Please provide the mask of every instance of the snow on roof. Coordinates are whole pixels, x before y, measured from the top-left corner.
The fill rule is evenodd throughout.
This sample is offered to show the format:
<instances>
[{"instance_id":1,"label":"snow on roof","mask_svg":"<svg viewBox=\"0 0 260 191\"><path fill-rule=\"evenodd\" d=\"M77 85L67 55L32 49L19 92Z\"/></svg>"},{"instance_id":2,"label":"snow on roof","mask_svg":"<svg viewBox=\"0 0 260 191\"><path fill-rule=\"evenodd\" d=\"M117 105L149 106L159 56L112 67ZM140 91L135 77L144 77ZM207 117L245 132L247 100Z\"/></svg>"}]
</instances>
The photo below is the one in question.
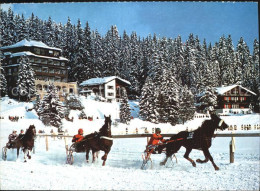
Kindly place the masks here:
<instances>
[{"instance_id":1,"label":"snow on roof","mask_svg":"<svg viewBox=\"0 0 260 191\"><path fill-rule=\"evenodd\" d=\"M43 58L49 59L58 60L68 61L69 60L63 57L55 58L57 57L50 57L44 56L33 54L34 53L27 51L23 51L25 52L20 52L12 53L11 52L10 57L14 57L29 56L33 56Z\"/></svg>"},{"instance_id":2,"label":"snow on roof","mask_svg":"<svg viewBox=\"0 0 260 191\"><path fill-rule=\"evenodd\" d=\"M221 95L230 90L238 86L243 89L247 91L248 92L249 92L254 95L257 95L255 93L245 88L240 85L229 85L231 86L216 87L216 90L219 95Z\"/></svg>"},{"instance_id":3,"label":"snow on roof","mask_svg":"<svg viewBox=\"0 0 260 191\"><path fill-rule=\"evenodd\" d=\"M20 47L26 46L27 47L39 47L49 49L61 51L61 49L53 47L50 47L45 44L42 42L41 41L29 40L23 39L25 40L20 41L15 44L9 46L1 47L0 49L2 50L15 48Z\"/></svg>"},{"instance_id":4,"label":"snow on roof","mask_svg":"<svg viewBox=\"0 0 260 191\"><path fill-rule=\"evenodd\" d=\"M88 80L84 81L79 85L81 86L96 85L104 84L109 82L115 79L117 79L129 85L130 85L132 84L128 81L116 76L108 76L110 77L98 78L92 78Z\"/></svg>"}]
</instances>

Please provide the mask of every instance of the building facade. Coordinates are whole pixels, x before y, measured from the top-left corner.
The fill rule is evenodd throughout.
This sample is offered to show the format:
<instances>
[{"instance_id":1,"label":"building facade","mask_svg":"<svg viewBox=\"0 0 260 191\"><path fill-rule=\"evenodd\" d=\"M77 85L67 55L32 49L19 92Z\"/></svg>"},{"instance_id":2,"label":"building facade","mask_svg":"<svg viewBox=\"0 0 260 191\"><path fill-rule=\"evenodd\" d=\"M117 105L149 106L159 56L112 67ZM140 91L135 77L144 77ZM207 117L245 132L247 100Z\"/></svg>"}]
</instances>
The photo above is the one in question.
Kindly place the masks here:
<instances>
[{"instance_id":1,"label":"building facade","mask_svg":"<svg viewBox=\"0 0 260 191\"><path fill-rule=\"evenodd\" d=\"M0 49L3 53L4 57L2 65L5 71L8 89L8 95L12 97L12 92L13 88L17 86L18 72L19 65L19 61L22 56L28 57L32 67L35 73L35 83L38 95L42 98L46 92L44 87L50 84L54 84L59 90L60 100L63 101L66 94L71 93L77 94L77 84L74 82L68 82L68 72L67 65L68 59L61 56L62 50L54 47L50 47L43 43L38 41L24 39L17 43L9 46L1 47Z\"/></svg>"},{"instance_id":2,"label":"building facade","mask_svg":"<svg viewBox=\"0 0 260 191\"><path fill-rule=\"evenodd\" d=\"M94 78L84 81L79 85L81 89L80 92L81 95L83 95L87 96L93 94L97 96L99 96L104 100L109 102L114 101L119 101L121 98L123 89L124 87L127 91L128 89L128 87L132 84L128 81L123 79L116 76L108 76L110 77L98 78Z\"/></svg>"},{"instance_id":3,"label":"building facade","mask_svg":"<svg viewBox=\"0 0 260 191\"><path fill-rule=\"evenodd\" d=\"M251 111L252 109L253 101L253 97L257 95L253 92L240 85L230 85L232 86L219 87L215 88L218 95L218 104L217 109L216 107L218 113L226 114L231 113L237 114L242 113L240 114L245 114Z\"/></svg>"}]
</instances>

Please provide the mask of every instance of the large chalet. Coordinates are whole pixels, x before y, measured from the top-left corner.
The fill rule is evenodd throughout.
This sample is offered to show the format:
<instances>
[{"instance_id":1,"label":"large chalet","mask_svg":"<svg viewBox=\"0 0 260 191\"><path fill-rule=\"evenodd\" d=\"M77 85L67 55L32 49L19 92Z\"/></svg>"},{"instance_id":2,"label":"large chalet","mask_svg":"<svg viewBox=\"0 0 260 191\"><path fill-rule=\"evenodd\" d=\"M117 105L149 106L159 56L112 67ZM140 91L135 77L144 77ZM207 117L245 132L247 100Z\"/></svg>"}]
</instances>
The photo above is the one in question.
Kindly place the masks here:
<instances>
[{"instance_id":1,"label":"large chalet","mask_svg":"<svg viewBox=\"0 0 260 191\"><path fill-rule=\"evenodd\" d=\"M24 39L17 43L9 46L1 47L0 49L3 53L4 57L2 66L5 71L8 88L8 94L11 95L13 87L17 87L16 86L18 75L19 60L21 56L27 56L35 73L35 83L38 95L42 98L46 92L49 84L54 84L58 88L59 92L60 100L64 100L64 96L69 93L73 93L77 94L77 82L68 82L68 72L67 65L68 59L61 56L62 50L54 47L50 47L43 43L38 41Z\"/></svg>"},{"instance_id":2,"label":"large chalet","mask_svg":"<svg viewBox=\"0 0 260 191\"><path fill-rule=\"evenodd\" d=\"M79 85L81 89L80 94L87 96L93 94L100 96L100 97L109 102L114 101L119 101L121 97L122 93L122 88L124 88L128 91L128 87L132 84L130 82L119 77L115 76L108 76L110 77L96 78L92 78L85 81L84 81L80 84Z\"/></svg>"},{"instance_id":3,"label":"large chalet","mask_svg":"<svg viewBox=\"0 0 260 191\"><path fill-rule=\"evenodd\" d=\"M216 87L216 91L218 96L218 100L217 113L227 114L230 113L238 114L239 113L245 114L250 110L252 105L253 105L253 96L257 96L256 95L255 93L240 85L229 85L231 86Z\"/></svg>"}]
</instances>

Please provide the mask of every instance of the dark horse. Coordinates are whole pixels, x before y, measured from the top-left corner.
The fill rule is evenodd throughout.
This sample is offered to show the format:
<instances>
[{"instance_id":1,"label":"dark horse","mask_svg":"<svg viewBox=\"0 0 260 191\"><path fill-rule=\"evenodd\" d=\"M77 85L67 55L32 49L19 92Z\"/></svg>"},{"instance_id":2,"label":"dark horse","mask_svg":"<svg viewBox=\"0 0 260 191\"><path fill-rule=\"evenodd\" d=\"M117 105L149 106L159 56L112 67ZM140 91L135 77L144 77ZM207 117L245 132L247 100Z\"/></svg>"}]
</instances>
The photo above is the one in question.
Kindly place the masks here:
<instances>
[{"instance_id":1,"label":"dark horse","mask_svg":"<svg viewBox=\"0 0 260 191\"><path fill-rule=\"evenodd\" d=\"M17 159L19 155L19 151L21 147L24 153L24 162L27 162L27 158L31 159L30 152L33 149L34 145L34 140L36 133L36 129L34 125L30 125L28 129L26 131L24 135L20 136L17 137L14 141L13 147L16 148L17 148Z\"/></svg>"},{"instance_id":2,"label":"dark horse","mask_svg":"<svg viewBox=\"0 0 260 191\"><path fill-rule=\"evenodd\" d=\"M205 163L209 160L211 161L215 169L215 170L219 170L219 167L215 164L211 155L209 151L212 142L212 138L216 129L224 130L229 127L226 123L215 114L211 114L211 119L209 120L204 121L200 127L194 131L190 132L184 131L180 132L176 135L172 136L166 145L165 145L161 147L166 147L166 158L162 163L161 161L161 165L165 165L167 159L175 153L183 146L187 149L184 155L184 158L191 162L194 167L196 167L196 163L190 158L189 157L190 152L194 149L202 150L204 154L205 158L205 160L203 160L197 159L196 162L201 163Z\"/></svg>"},{"instance_id":3,"label":"dark horse","mask_svg":"<svg viewBox=\"0 0 260 191\"><path fill-rule=\"evenodd\" d=\"M89 154L90 150L92 150L93 162L94 162L96 157L95 154L96 152L101 150L105 152L104 156L102 156L103 163L102 165L104 166L107 159L107 156L110 151L113 144L113 140L111 134L111 116L106 117L105 115L105 124L100 128L99 133L93 133L85 136L82 142L84 142L84 144L86 148L86 159L88 162L89 158Z\"/></svg>"}]
</instances>

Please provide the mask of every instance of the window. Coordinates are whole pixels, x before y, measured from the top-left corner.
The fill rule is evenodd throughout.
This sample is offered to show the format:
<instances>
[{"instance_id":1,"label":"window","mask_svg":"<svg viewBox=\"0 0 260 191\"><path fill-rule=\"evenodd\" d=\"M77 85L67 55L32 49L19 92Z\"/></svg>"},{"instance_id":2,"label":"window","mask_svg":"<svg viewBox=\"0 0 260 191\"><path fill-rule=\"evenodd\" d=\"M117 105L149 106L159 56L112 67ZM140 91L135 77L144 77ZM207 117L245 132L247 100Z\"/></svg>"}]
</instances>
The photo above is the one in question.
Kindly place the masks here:
<instances>
[{"instance_id":1,"label":"window","mask_svg":"<svg viewBox=\"0 0 260 191\"><path fill-rule=\"evenodd\" d=\"M12 63L12 60L9 60L9 65L13 64Z\"/></svg>"},{"instance_id":2,"label":"window","mask_svg":"<svg viewBox=\"0 0 260 191\"><path fill-rule=\"evenodd\" d=\"M49 50L49 55L53 56L53 50Z\"/></svg>"},{"instance_id":3,"label":"window","mask_svg":"<svg viewBox=\"0 0 260 191\"><path fill-rule=\"evenodd\" d=\"M41 59L41 63L43 64L47 64L47 60L45 59Z\"/></svg>"},{"instance_id":4,"label":"window","mask_svg":"<svg viewBox=\"0 0 260 191\"><path fill-rule=\"evenodd\" d=\"M8 71L8 75L11 75L12 69L9 68Z\"/></svg>"},{"instance_id":5,"label":"window","mask_svg":"<svg viewBox=\"0 0 260 191\"><path fill-rule=\"evenodd\" d=\"M38 48L34 48L34 53L36 54L40 54L40 49Z\"/></svg>"},{"instance_id":6,"label":"window","mask_svg":"<svg viewBox=\"0 0 260 191\"><path fill-rule=\"evenodd\" d=\"M47 73L48 72L48 68L47 67L43 67L42 70L42 72Z\"/></svg>"},{"instance_id":7,"label":"window","mask_svg":"<svg viewBox=\"0 0 260 191\"><path fill-rule=\"evenodd\" d=\"M108 86L108 89L112 89L113 91L114 87L115 86Z\"/></svg>"},{"instance_id":8,"label":"window","mask_svg":"<svg viewBox=\"0 0 260 191\"><path fill-rule=\"evenodd\" d=\"M54 61L54 65L59 66L61 64L57 61Z\"/></svg>"},{"instance_id":9,"label":"window","mask_svg":"<svg viewBox=\"0 0 260 191\"><path fill-rule=\"evenodd\" d=\"M61 66L65 66L65 63L63 62L61 62Z\"/></svg>"},{"instance_id":10,"label":"window","mask_svg":"<svg viewBox=\"0 0 260 191\"><path fill-rule=\"evenodd\" d=\"M14 72L17 72L19 70L16 68L14 68Z\"/></svg>"},{"instance_id":11,"label":"window","mask_svg":"<svg viewBox=\"0 0 260 191\"><path fill-rule=\"evenodd\" d=\"M40 49L40 54L42 55L46 55L46 51L44 49Z\"/></svg>"},{"instance_id":12,"label":"window","mask_svg":"<svg viewBox=\"0 0 260 191\"><path fill-rule=\"evenodd\" d=\"M50 68L49 71L49 73L54 73L54 69Z\"/></svg>"},{"instance_id":13,"label":"window","mask_svg":"<svg viewBox=\"0 0 260 191\"><path fill-rule=\"evenodd\" d=\"M60 70L59 69L55 69L55 73L58 74L60 74Z\"/></svg>"},{"instance_id":14,"label":"window","mask_svg":"<svg viewBox=\"0 0 260 191\"><path fill-rule=\"evenodd\" d=\"M114 96L114 93L110 93L109 91L108 96Z\"/></svg>"},{"instance_id":15,"label":"window","mask_svg":"<svg viewBox=\"0 0 260 191\"><path fill-rule=\"evenodd\" d=\"M54 56L57 57L59 56L59 52L58 51L54 51Z\"/></svg>"}]
</instances>

